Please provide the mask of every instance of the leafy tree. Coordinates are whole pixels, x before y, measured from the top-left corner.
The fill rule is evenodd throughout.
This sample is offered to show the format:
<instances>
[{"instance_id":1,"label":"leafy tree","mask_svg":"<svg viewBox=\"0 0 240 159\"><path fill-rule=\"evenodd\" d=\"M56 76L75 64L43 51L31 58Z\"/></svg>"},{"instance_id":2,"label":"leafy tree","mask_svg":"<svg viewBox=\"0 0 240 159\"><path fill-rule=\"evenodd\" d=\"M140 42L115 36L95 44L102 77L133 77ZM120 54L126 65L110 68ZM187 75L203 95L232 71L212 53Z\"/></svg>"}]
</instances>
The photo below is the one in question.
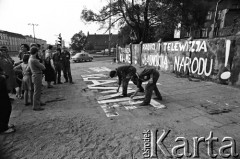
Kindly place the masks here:
<instances>
[{"instance_id":1,"label":"leafy tree","mask_svg":"<svg viewBox=\"0 0 240 159\"><path fill-rule=\"evenodd\" d=\"M70 45L71 49L76 50L74 51L79 51L83 50L86 44L87 40L86 40L87 38L83 32L81 31L78 33L74 34L72 38L71 39L71 43Z\"/></svg>"},{"instance_id":2,"label":"leafy tree","mask_svg":"<svg viewBox=\"0 0 240 159\"><path fill-rule=\"evenodd\" d=\"M206 17L209 10L212 5L216 5L215 2L217 0L200 0L196 1L190 0L182 0L181 6L182 4L181 18L181 28L187 31L194 30L198 30L205 27L204 26L204 25L206 21Z\"/></svg>"},{"instance_id":3,"label":"leafy tree","mask_svg":"<svg viewBox=\"0 0 240 159\"><path fill-rule=\"evenodd\" d=\"M206 19L207 12L209 8L209 4L208 0L200 0L196 1L190 0L113 0L115 1L106 5L101 9L99 14L93 12L92 10L84 9L81 14L81 18L87 22L99 22L102 26L101 28L105 28L103 26L108 26L109 18L111 18L111 26L116 26L120 27L120 33L123 39L124 43L131 41L128 37L132 31L136 36L136 40L134 40L134 43L139 43L140 41L147 42L152 42L157 41L161 38L167 40L173 39L174 31L180 22L182 29L189 30L190 28L194 30L202 28ZM209 0L214 4L215 0Z\"/></svg>"},{"instance_id":4,"label":"leafy tree","mask_svg":"<svg viewBox=\"0 0 240 159\"><path fill-rule=\"evenodd\" d=\"M155 28L164 26L169 25L167 27L171 29L176 27L180 20L180 16L179 13L181 13L180 2L182 1L176 0L153 0L155 1L147 0L115 0L115 1L104 6L101 10L99 14L95 13L91 10L84 9L81 14L81 18L87 22L98 22L102 24L102 26L109 24L107 20L111 17L112 21L111 22L111 26L117 25L121 27L129 26L136 36L136 43L139 43L140 41L147 42L151 42L154 38L154 32L152 32Z\"/></svg>"}]
</instances>

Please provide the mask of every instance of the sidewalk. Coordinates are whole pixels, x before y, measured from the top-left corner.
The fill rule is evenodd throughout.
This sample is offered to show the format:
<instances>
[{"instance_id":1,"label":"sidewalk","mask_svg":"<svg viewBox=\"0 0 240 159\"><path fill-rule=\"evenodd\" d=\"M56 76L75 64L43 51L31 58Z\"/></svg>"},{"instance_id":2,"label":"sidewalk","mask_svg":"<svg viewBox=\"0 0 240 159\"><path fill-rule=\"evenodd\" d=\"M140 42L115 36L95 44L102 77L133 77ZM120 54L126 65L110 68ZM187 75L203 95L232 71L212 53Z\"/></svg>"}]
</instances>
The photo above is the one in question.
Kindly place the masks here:
<instances>
[{"instance_id":1,"label":"sidewalk","mask_svg":"<svg viewBox=\"0 0 240 159\"><path fill-rule=\"evenodd\" d=\"M158 81L161 85L158 87L163 97L163 101L158 101L163 104L168 108L159 110L149 111L145 114L150 115L151 120L157 120L161 123L164 123L168 129L173 130L177 133L181 134L190 139L196 136L201 136L207 138L211 130L213 132L213 136L218 137L220 143L217 143L218 147L220 145L223 138L227 136L231 137L236 140L237 144L237 152L240 153L240 138L239 134L240 130L240 89L233 87L219 84L211 82L202 81L198 82L190 81L186 78L178 78L172 73L167 73L160 71L160 77ZM124 64L112 64L113 68L117 67ZM138 66L134 66L139 70L143 69ZM207 153L206 148L202 153ZM158 129L161 127L157 127Z\"/></svg>"},{"instance_id":2,"label":"sidewalk","mask_svg":"<svg viewBox=\"0 0 240 159\"><path fill-rule=\"evenodd\" d=\"M240 153L240 89L229 86L204 81L196 82L190 81L185 78L176 78L174 74L161 72L158 87L163 97L163 101L158 101L165 105L166 109L157 109L153 107L138 107L137 109L127 110L123 107L118 108L119 116L108 118L97 102L96 98L100 95L97 91L83 90L92 82L87 83L82 79L81 75L88 74L108 74L108 72L95 72L90 69L92 67L105 67L112 69L125 64L117 64L110 61L95 61L97 62L77 63L71 63L73 77L75 84L72 85L68 84L57 85L52 89L44 89L43 94L43 101L47 102L44 112L36 112L32 111L31 107L25 107L22 100L15 100L13 104L13 110L11 116L11 122L17 125L17 132L10 136L0 136L0 146L3 142L5 152L14 155L12 158L90 158L117 158L131 159L132 158L142 159L143 145L143 131L157 129L161 132L161 130L171 130L170 134L164 142L169 149L175 144L176 146L175 138L181 136L187 138L189 142L191 153L193 148L193 137L203 137L208 138L211 130L214 137L218 137L219 141L214 143L215 152L218 154L218 149L222 143L223 137L228 136L236 140L237 144L237 152ZM207 159L211 158L207 154L206 144L202 144L200 151L201 159ZM137 66L135 66L139 70L143 69ZM134 89L134 85L129 85ZM163 158L160 154L158 157ZM181 141L178 145L183 143Z\"/></svg>"}]
</instances>

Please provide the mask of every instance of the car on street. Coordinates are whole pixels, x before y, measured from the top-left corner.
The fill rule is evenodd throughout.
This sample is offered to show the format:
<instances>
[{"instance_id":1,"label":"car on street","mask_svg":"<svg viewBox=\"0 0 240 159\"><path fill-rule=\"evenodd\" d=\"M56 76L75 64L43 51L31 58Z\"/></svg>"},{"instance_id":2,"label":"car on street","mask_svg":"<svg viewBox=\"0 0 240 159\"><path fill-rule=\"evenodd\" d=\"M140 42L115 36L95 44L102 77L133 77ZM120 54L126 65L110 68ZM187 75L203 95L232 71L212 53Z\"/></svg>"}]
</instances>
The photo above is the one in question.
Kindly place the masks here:
<instances>
[{"instance_id":1,"label":"car on street","mask_svg":"<svg viewBox=\"0 0 240 159\"><path fill-rule=\"evenodd\" d=\"M73 56L71 57L73 58L71 58L73 62L77 62L88 61L92 61L93 60L93 56L86 52L79 52L81 53L77 53Z\"/></svg>"}]
</instances>

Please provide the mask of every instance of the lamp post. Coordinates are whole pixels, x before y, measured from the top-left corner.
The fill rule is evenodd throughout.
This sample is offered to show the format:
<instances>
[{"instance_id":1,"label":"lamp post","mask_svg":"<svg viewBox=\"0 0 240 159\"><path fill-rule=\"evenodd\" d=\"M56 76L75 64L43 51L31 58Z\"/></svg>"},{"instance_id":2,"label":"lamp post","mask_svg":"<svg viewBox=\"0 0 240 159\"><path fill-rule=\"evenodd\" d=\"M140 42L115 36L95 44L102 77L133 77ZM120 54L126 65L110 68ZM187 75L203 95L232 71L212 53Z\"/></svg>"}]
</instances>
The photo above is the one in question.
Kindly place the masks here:
<instances>
[{"instance_id":1,"label":"lamp post","mask_svg":"<svg viewBox=\"0 0 240 159\"><path fill-rule=\"evenodd\" d=\"M110 1L110 10L109 23L109 36L108 49L109 57L111 53L111 0Z\"/></svg>"},{"instance_id":2,"label":"lamp post","mask_svg":"<svg viewBox=\"0 0 240 159\"><path fill-rule=\"evenodd\" d=\"M38 26L38 24L30 23L27 25L32 25L33 26L33 30L34 40L34 44L35 42L35 33L34 26Z\"/></svg>"},{"instance_id":3,"label":"lamp post","mask_svg":"<svg viewBox=\"0 0 240 159\"><path fill-rule=\"evenodd\" d=\"M223 0L218 0L218 1L216 5L215 13L213 25L213 36L215 36L216 36L215 31L216 33L216 27L217 15L219 3L223 2L221 1ZM215 34L215 35L214 35L214 34Z\"/></svg>"}]
</instances>

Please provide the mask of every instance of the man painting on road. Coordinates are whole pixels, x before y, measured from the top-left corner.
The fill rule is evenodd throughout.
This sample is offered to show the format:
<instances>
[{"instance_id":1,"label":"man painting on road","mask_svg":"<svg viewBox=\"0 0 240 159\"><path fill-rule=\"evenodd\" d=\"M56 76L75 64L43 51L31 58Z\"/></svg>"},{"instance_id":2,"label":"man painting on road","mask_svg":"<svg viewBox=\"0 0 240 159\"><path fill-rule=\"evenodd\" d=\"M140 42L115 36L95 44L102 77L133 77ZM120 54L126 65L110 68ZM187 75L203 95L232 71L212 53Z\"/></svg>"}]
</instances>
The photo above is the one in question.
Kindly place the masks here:
<instances>
[{"instance_id":1,"label":"man painting on road","mask_svg":"<svg viewBox=\"0 0 240 159\"><path fill-rule=\"evenodd\" d=\"M127 90L128 84L131 78L136 72L136 68L130 65L128 66L121 66L117 68L114 70L110 71L110 72L109 76L112 78L118 76L118 87L117 92L119 92L119 89L122 82L122 94L125 98L127 95Z\"/></svg>"},{"instance_id":2,"label":"man painting on road","mask_svg":"<svg viewBox=\"0 0 240 159\"><path fill-rule=\"evenodd\" d=\"M160 101L162 98L161 94L158 89L156 85L156 84L158 80L160 75L158 71L157 71L155 67L146 67L140 74L136 73L131 79L136 86L137 84L138 89L136 91L131 97L132 99L138 92L142 92L143 90L142 86L142 82L148 81L148 82L145 88L145 96L144 101L139 105L141 106L145 106L149 105L151 100L153 90Z\"/></svg>"}]
</instances>

